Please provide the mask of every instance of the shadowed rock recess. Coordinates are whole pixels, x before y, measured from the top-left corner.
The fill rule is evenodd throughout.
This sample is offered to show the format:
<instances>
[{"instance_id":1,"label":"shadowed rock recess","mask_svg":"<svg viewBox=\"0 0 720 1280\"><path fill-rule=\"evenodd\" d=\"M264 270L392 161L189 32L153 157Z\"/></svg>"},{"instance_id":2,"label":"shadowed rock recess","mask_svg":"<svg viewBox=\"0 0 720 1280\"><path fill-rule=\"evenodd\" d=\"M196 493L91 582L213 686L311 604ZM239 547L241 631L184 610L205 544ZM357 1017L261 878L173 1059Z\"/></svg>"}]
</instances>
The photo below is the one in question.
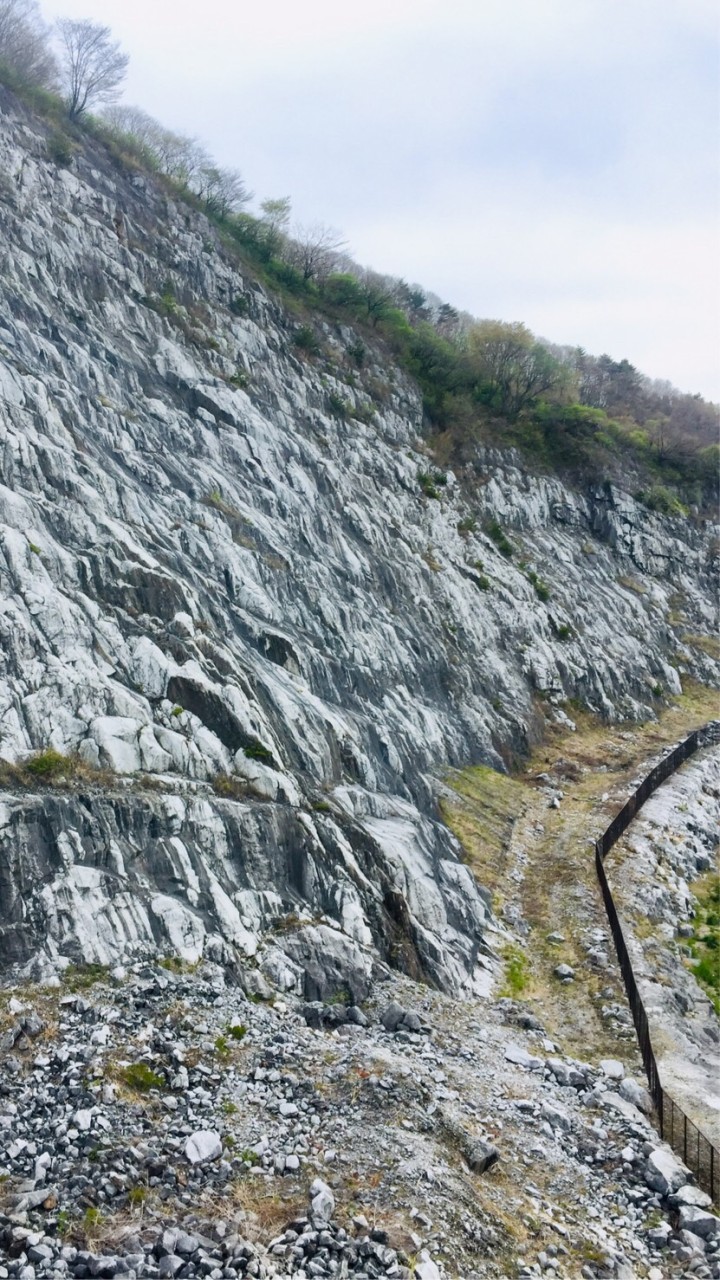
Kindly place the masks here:
<instances>
[{"instance_id":1,"label":"shadowed rock recess","mask_svg":"<svg viewBox=\"0 0 720 1280\"><path fill-rule=\"evenodd\" d=\"M529 474L516 455L479 451L472 474L448 477L439 502L424 496L417 474L428 467L418 390L378 348L351 377L353 332L317 322L324 355L303 360L292 338L298 322L228 258L211 223L140 176L123 170L90 138L65 168L52 161L46 129L0 88L0 757L11 764L51 747L83 765L51 787L5 783L0 798L0 962L42 979L70 960L110 964L158 950L228 963L257 992L267 983L318 1000L343 990L360 1001L380 960L455 993L486 990L492 962L489 907L434 810L435 781L445 765L480 761L502 769L572 697L608 717L646 718L663 693L680 691L680 671L712 682L719 666L693 639L712 632L711 535L702 523L659 517L613 486L575 492L553 477ZM508 561L481 529L498 520L517 553ZM548 584L542 600L521 561ZM457 530L472 515L478 531Z\"/></svg>"}]
</instances>

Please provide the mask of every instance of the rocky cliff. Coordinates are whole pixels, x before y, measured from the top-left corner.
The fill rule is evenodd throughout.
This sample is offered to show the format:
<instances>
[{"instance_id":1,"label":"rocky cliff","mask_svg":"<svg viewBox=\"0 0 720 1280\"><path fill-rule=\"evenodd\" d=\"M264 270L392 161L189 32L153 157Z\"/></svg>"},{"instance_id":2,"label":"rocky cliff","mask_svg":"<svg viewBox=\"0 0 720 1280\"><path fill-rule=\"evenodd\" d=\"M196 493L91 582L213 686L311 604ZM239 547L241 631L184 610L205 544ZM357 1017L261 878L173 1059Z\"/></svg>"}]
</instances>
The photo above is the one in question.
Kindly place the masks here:
<instances>
[{"instance_id":1,"label":"rocky cliff","mask_svg":"<svg viewBox=\"0 0 720 1280\"><path fill-rule=\"evenodd\" d=\"M529 474L516 455L478 452L475 465L428 496L417 478L429 469L419 394L378 345L357 369L354 333L288 311L252 280L208 221L88 138L67 167L56 162L46 127L0 89L0 758L8 763L0 805L0 965L33 965L40 976L72 959L105 963L159 947L191 961L204 954L242 967L246 985L272 983L322 999L343 986L358 1000L378 958L453 990L483 989L491 959L489 908L434 810L435 784L445 765L477 760L500 768L576 700L609 717L647 718L686 673L711 682L719 675L711 644L713 538L704 524L654 515L611 485L574 491L552 476ZM36 785L10 766L50 747L71 759L52 787ZM305 357L293 336L305 322L315 326L321 354ZM497 525L513 547L512 559L497 548Z\"/></svg>"}]
</instances>

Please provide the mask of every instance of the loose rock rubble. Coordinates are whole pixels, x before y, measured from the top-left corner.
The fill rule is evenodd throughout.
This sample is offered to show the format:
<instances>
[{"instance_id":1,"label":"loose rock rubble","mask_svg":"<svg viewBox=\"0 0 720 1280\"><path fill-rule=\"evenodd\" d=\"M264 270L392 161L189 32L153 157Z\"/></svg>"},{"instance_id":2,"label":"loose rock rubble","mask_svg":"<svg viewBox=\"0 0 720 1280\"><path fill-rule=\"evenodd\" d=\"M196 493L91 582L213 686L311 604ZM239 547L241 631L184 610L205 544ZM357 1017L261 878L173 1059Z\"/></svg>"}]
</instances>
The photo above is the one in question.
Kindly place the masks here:
<instances>
[{"instance_id":1,"label":"loose rock rubble","mask_svg":"<svg viewBox=\"0 0 720 1280\"><path fill-rule=\"evenodd\" d=\"M720 1276L720 1221L636 1103L646 1104L644 1086L613 1059L594 1065L567 1058L524 1007L513 1000L459 1002L397 977L377 983L363 1007L249 1000L219 966L207 963L193 970L147 963L76 992L17 988L0 999L5 1024L0 1099L0 1277L164 1277L381 1276L427 1280L511 1276Z\"/></svg>"}]
</instances>

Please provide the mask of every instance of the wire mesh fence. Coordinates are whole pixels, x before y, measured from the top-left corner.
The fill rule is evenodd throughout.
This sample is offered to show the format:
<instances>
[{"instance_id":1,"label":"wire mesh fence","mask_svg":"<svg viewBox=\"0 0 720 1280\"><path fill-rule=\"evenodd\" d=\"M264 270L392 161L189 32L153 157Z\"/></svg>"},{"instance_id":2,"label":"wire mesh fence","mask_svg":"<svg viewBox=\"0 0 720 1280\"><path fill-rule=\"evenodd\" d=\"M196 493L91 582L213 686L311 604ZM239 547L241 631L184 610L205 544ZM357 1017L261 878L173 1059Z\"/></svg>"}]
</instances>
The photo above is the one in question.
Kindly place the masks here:
<instances>
[{"instance_id":1,"label":"wire mesh fence","mask_svg":"<svg viewBox=\"0 0 720 1280\"><path fill-rule=\"evenodd\" d=\"M627 947L604 867L604 858L622 835L650 795L690 757L700 748L720 744L720 721L713 721L688 736L646 776L596 843L595 856L597 874L635 1027L661 1134L693 1173L697 1181L715 1200L720 1198L720 1152L693 1122L662 1086L651 1040L648 1019L638 988Z\"/></svg>"}]
</instances>

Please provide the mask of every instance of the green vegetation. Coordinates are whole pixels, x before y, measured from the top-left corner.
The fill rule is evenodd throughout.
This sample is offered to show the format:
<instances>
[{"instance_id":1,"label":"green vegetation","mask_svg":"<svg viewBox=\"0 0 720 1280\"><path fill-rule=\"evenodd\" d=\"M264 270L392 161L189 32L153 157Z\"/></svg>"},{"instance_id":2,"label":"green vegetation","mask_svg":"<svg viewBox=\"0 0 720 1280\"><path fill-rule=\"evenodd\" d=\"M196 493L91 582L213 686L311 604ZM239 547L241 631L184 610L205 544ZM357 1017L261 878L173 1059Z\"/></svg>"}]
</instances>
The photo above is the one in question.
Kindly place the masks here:
<instances>
[{"instance_id":1,"label":"green vegetation","mask_svg":"<svg viewBox=\"0 0 720 1280\"><path fill-rule=\"evenodd\" d=\"M420 471L417 478L421 489L424 495L430 499L439 500L441 496L439 490L447 485L447 477L445 473L440 471Z\"/></svg>"},{"instance_id":2,"label":"green vegetation","mask_svg":"<svg viewBox=\"0 0 720 1280\"><path fill-rule=\"evenodd\" d=\"M53 748L49 748L35 755L25 762L25 767L30 774L37 778L49 778L61 773L71 775L75 768L75 763L71 758L64 755Z\"/></svg>"},{"instance_id":3,"label":"green vegetation","mask_svg":"<svg viewBox=\"0 0 720 1280\"><path fill-rule=\"evenodd\" d=\"M172 196L205 213L214 225L204 250L222 249L285 303L296 322L292 345L310 356L323 358L316 321L353 330L345 355L358 371L366 366L370 349L384 362L392 361L416 380L423 397L426 437L438 466L476 467L478 445L515 447L536 467L558 471L579 482L632 484L640 500L652 511L680 518L692 508L713 507L717 503L719 483L716 406L644 378L628 360L591 356L581 348L559 347L540 341L524 324L462 317L448 304L433 303L417 286L356 266L340 256L341 238L326 228L290 236L290 198L264 199L253 216L244 209L252 197L237 172L220 168L194 139L171 132L140 109L120 105L106 108L100 119L87 110L110 95L86 77L78 93L67 73L78 24L62 27L61 69L66 98L54 92L58 67L45 30L28 9L19 18L32 38L0 46L0 79L47 123L47 152L59 166L80 163L83 146L102 147L119 170L147 173ZM214 350L217 340L186 320L190 310L177 301L178 282L168 281L145 302L180 328L190 342ZM103 49L110 54L111 76L123 77L127 59L105 31ZM339 396L329 407L341 420L361 416ZM227 303L231 315L247 315L249 296L241 293ZM421 486L427 497L438 498L439 483L431 476ZM227 381L244 388L246 374L239 372ZM16 51L33 49L32 58Z\"/></svg>"},{"instance_id":4,"label":"green vegetation","mask_svg":"<svg viewBox=\"0 0 720 1280\"><path fill-rule=\"evenodd\" d=\"M294 345L309 355L318 355L321 349L320 344L314 331L309 325L301 325L295 332L293 336L293 341Z\"/></svg>"},{"instance_id":5,"label":"green vegetation","mask_svg":"<svg viewBox=\"0 0 720 1280\"><path fill-rule=\"evenodd\" d=\"M89 989L97 983L107 981L109 974L109 967L95 963L83 963L79 964L70 964L63 972L63 985L69 991L74 993Z\"/></svg>"},{"instance_id":6,"label":"green vegetation","mask_svg":"<svg viewBox=\"0 0 720 1280\"><path fill-rule=\"evenodd\" d=\"M517 999L525 991L529 983L528 960L526 954L517 945L507 944L502 952L505 965L505 988L503 993Z\"/></svg>"},{"instance_id":7,"label":"green vegetation","mask_svg":"<svg viewBox=\"0 0 720 1280\"><path fill-rule=\"evenodd\" d=\"M121 1078L126 1085L135 1092L146 1093L152 1090L164 1090L166 1086L165 1079L153 1070L145 1062L137 1062L124 1069L121 1074Z\"/></svg>"},{"instance_id":8,"label":"green vegetation","mask_svg":"<svg viewBox=\"0 0 720 1280\"><path fill-rule=\"evenodd\" d=\"M243 752L247 758L271 765L273 764L273 755L271 750L266 747L257 739L243 746Z\"/></svg>"},{"instance_id":9,"label":"green vegetation","mask_svg":"<svg viewBox=\"0 0 720 1280\"><path fill-rule=\"evenodd\" d=\"M457 530L462 535L470 534L476 532L477 528L477 522L475 518L470 516L462 519L457 523Z\"/></svg>"},{"instance_id":10,"label":"green vegetation","mask_svg":"<svg viewBox=\"0 0 720 1280\"><path fill-rule=\"evenodd\" d=\"M572 627L566 623L556 623L551 617L550 622L551 628L556 638L562 641L568 641L574 637L575 633Z\"/></svg>"},{"instance_id":11,"label":"green vegetation","mask_svg":"<svg viewBox=\"0 0 720 1280\"><path fill-rule=\"evenodd\" d=\"M227 1024L225 1029L228 1036L233 1040L237 1042L242 1041L245 1037L247 1033L247 1026L240 1024Z\"/></svg>"},{"instance_id":12,"label":"green vegetation","mask_svg":"<svg viewBox=\"0 0 720 1280\"><path fill-rule=\"evenodd\" d=\"M543 602L547 602L550 597L550 591L549 587L538 575L534 570L527 570L526 575L527 579L533 586L537 597Z\"/></svg>"},{"instance_id":13,"label":"green vegetation","mask_svg":"<svg viewBox=\"0 0 720 1280\"><path fill-rule=\"evenodd\" d=\"M490 520L484 527L484 531L500 552L507 559L511 559L514 553L514 548L497 520Z\"/></svg>"},{"instance_id":14,"label":"green vegetation","mask_svg":"<svg viewBox=\"0 0 720 1280\"><path fill-rule=\"evenodd\" d=\"M716 1011L720 1016L720 874L709 873L695 884L696 907L693 923L693 935L688 944L693 958L690 964L691 971L707 993Z\"/></svg>"}]
</instances>

